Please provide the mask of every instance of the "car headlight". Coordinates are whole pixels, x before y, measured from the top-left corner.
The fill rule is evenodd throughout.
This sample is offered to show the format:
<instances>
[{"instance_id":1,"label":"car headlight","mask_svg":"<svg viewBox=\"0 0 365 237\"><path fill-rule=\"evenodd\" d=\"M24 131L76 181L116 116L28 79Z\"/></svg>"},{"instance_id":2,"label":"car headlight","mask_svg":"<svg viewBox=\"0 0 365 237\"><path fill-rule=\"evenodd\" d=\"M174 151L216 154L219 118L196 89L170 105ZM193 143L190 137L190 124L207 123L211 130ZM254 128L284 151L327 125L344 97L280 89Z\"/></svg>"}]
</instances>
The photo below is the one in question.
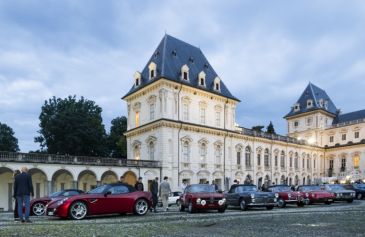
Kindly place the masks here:
<instances>
[{"instance_id":1,"label":"car headlight","mask_svg":"<svg viewBox=\"0 0 365 237\"><path fill-rule=\"evenodd\" d=\"M68 201L68 197L62 199L58 201L57 200L57 204L58 206L63 204L67 199Z\"/></svg>"},{"instance_id":2,"label":"car headlight","mask_svg":"<svg viewBox=\"0 0 365 237\"><path fill-rule=\"evenodd\" d=\"M275 198L278 198L279 196L279 194L277 193L275 193Z\"/></svg>"},{"instance_id":3,"label":"car headlight","mask_svg":"<svg viewBox=\"0 0 365 237\"><path fill-rule=\"evenodd\" d=\"M351 193L352 196L355 196L355 193Z\"/></svg>"},{"instance_id":4,"label":"car headlight","mask_svg":"<svg viewBox=\"0 0 365 237\"><path fill-rule=\"evenodd\" d=\"M255 194L253 193L250 195L253 200L255 198Z\"/></svg>"},{"instance_id":5,"label":"car headlight","mask_svg":"<svg viewBox=\"0 0 365 237\"><path fill-rule=\"evenodd\" d=\"M206 205L206 201L205 200L201 200L200 204L203 206Z\"/></svg>"},{"instance_id":6,"label":"car headlight","mask_svg":"<svg viewBox=\"0 0 365 237\"><path fill-rule=\"evenodd\" d=\"M197 204L201 203L201 198L198 198L196 201L196 203L199 203Z\"/></svg>"},{"instance_id":7,"label":"car headlight","mask_svg":"<svg viewBox=\"0 0 365 237\"><path fill-rule=\"evenodd\" d=\"M225 201L222 199L218 201L219 206L220 205L223 205Z\"/></svg>"},{"instance_id":8,"label":"car headlight","mask_svg":"<svg viewBox=\"0 0 365 237\"><path fill-rule=\"evenodd\" d=\"M291 194L289 192L288 197L289 198L291 198Z\"/></svg>"}]
</instances>

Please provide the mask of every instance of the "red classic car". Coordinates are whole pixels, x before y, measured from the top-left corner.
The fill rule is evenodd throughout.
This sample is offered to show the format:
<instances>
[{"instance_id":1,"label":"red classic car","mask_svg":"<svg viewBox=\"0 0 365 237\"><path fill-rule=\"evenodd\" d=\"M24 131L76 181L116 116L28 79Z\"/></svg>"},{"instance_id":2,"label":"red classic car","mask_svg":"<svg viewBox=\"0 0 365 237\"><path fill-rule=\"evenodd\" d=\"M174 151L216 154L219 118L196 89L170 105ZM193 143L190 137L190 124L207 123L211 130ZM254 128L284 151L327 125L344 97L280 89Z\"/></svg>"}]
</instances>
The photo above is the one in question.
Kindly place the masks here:
<instances>
[{"instance_id":1,"label":"red classic car","mask_svg":"<svg viewBox=\"0 0 365 237\"><path fill-rule=\"evenodd\" d=\"M306 194L298 191L293 191L290 186L284 185L275 185L277 186L272 186L268 187L268 191L276 193L278 193L279 196L277 200L278 207L284 208L287 204L295 204L298 206L303 206L307 203L309 202L308 197Z\"/></svg>"},{"instance_id":2,"label":"red classic car","mask_svg":"<svg viewBox=\"0 0 365 237\"><path fill-rule=\"evenodd\" d=\"M109 184L100 186L92 190L85 194L70 197L66 197L60 200L50 202L46 208L46 216L54 216L79 220L88 216L121 213L121 214L128 213L134 213L138 215L145 215L148 211L152 203L152 196L150 192L136 191L135 188L123 183L118 183L114 184Z\"/></svg>"},{"instance_id":3,"label":"red classic car","mask_svg":"<svg viewBox=\"0 0 365 237\"><path fill-rule=\"evenodd\" d=\"M330 203L334 202L335 194L332 193L322 189L320 186L316 185L303 185L305 186L300 186L296 189L299 191L306 194L306 196L308 192L308 197L309 203L307 204L319 203L332 204Z\"/></svg>"},{"instance_id":4,"label":"red classic car","mask_svg":"<svg viewBox=\"0 0 365 237\"><path fill-rule=\"evenodd\" d=\"M76 189L68 189L56 192L55 192L47 196L39 198L32 199L30 203L30 210L31 210L30 214L33 215L39 216L44 215L45 211L45 207L48 203L52 201L61 199L66 197L78 195L84 193L84 191Z\"/></svg>"},{"instance_id":5,"label":"red classic car","mask_svg":"<svg viewBox=\"0 0 365 237\"><path fill-rule=\"evenodd\" d=\"M214 185L204 184L194 184L186 187L183 194L181 195L179 205L179 210L184 211L186 207L190 213L192 213L198 210L217 210L220 212L225 212L226 208L226 200L223 194L216 191Z\"/></svg>"}]
</instances>

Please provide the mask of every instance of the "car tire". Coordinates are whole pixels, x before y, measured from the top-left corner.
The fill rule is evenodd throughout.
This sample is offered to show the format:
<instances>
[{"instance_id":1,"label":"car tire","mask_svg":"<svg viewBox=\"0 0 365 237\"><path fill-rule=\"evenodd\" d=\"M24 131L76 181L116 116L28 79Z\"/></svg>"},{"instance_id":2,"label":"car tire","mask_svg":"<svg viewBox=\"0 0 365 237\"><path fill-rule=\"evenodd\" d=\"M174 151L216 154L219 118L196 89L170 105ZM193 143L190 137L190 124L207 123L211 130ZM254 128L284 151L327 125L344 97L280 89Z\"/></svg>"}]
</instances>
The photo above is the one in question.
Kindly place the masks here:
<instances>
[{"instance_id":1,"label":"car tire","mask_svg":"<svg viewBox=\"0 0 365 237\"><path fill-rule=\"evenodd\" d=\"M266 206L266 209L269 210L273 210L274 206Z\"/></svg>"},{"instance_id":2,"label":"car tire","mask_svg":"<svg viewBox=\"0 0 365 237\"><path fill-rule=\"evenodd\" d=\"M351 199L346 201L349 203L351 203L355 200Z\"/></svg>"},{"instance_id":3,"label":"car tire","mask_svg":"<svg viewBox=\"0 0 365 237\"><path fill-rule=\"evenodd\" d=\"M69 215L70 219L76 220L80 220L85 218L88 212L88 210L87 206L84 202L80 201L76 201L70 205L69 211Z\"/></svg>"},{"instance_id":4,"label":"car tire","mask_svg":"<svg viewBox=\"0 0 365 237\"><path fill-rule=\"evenodd\" d=\"M218 209L219 214L220 213L224 213L226 209L225 207Z\"/></svg>"},{"instance_id":5,"label":"car tire","mask_svg":"<svg viewBox=\"0 0 365 237\"><path fill-rule=\"evenodd\" d=\"M32 205L31 210L32 211L31 214L36 216L40 216L44 215L45 211L45 207L44 203L40 202L37 202Z\"/></svg>"},{"instance_id":6,"label":"car tire","mask_svg":"<svg viewBox=\"0 0 365 237\"><path fill-rule=\"evenodd\" d=\"M325 204L329 205L333 203L330 201L325 201Z\"/></svg>"},{"instance_id":7,"label":"car tire","mask_svg":"<svg viewBox=\"0 0 365 237\"><path fill-rule=\"evenodd\" d=\"M356 196L358 200L361 200L363 198L363 194L359 193L356 195Z\"/></svg>"},{"instance_id":8,"label":"car tire","mask_svg":"<svg viewBox=\"0 0 365 237\"><path fill-rule=\"evenodd\" d=\"M189 213L194 213L195 211L194 207L193 206L192 202L189 202L188 209Z\"/></svg>"},{"instance_id":9,"label":"car tire","mask_svg":"<svg viewBox=\"0 0 365 237\"><path fill-rule=\"evenodd\" d=\"M181 201L179 201L178 204L179 210L180 212L184 212L185 211L185 207Z\"/></svg>"},{"instance_id":10,"label":"car tire","mask_svg":"<svg viewBox=\"0 0 365 237\"><path fill-rule=\"evenodd\" d=\"M239 204L240 208L242 211L246 211L247 210L247 206L246 203L243 198L241 200L240 198Z\"/></svg>"},{"instance_id":11,"label":"car tire","mask_svg":"<svg viewBox=\"0 0 365 237\"><path fill-rule=\"evenodd\" d=\"M146 214L148 212L149 208L148 202L145 199L141 198L139 199L135 202L134 209L134 211L137 215L142 216Z\"/></svg>"},{"instance_id":12,"label":"car tire","mask_svg":"<svg viewBox=\"0 0 365 237\"><path fill-rule=\"evenodd\" d=\"M179 200L177 200L176 203L176 204L179 208L181 201Z\"/></svg>"},{"instance_id":13,"label":"car tire","mask_svg":"<svg viewBox=\"0 0 365 237\"><path fill-rule=\"evenodd\" d=\"M287 205L286 204L284 200L280 198L277 202L279 208L283 208Z\"/></svg>"}]
</instances>

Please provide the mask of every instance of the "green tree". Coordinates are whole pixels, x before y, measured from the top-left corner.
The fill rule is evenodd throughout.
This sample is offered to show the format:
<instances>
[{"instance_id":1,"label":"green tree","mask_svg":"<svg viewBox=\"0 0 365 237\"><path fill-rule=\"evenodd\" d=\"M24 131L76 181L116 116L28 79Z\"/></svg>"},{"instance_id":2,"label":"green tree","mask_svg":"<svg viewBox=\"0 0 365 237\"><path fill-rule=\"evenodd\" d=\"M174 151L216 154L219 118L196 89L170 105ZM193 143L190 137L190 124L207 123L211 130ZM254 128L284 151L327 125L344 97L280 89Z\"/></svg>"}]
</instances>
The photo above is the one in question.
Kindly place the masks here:
<instances>
[{"instance_id":1,"label":"green tree","mask_svg":"<svg viewBox=\"0 0 365 237\"><path fill-rule=\"evenodd\" d=\"M110 156L115 157L119 157L126 158L127 156L127 146L126 137L122 134L127 131L127 118L124 116L120 117L118 117L112 120L111 123L110 133L108 139L108 143L110 154Z\"/></svg>"},{"instance_id":2,"label":"green tree","mask_svg":"<svg viewBox=\"0 0 365 237\"><path fill-rule=\"evenodd\" d=\"M267 131L265 132L272 134L276 134L275 131L274 127L271 121L270 121L269 125L267 127Z\"/></svg>"},{"instance_id":3,"label":"green tree","mask_svg":"<svg viewBox=\"0 0 365 237\"><path fill-rule=\"evenodd\" d=\"M45 102L41 109L41 113L39 117L40 121L40 136L35 137L35 142L39 142L42 150L47 149L48 153L66 154L75 155L105 156L107 152L106 135L101 115L102 109L92 101L82 98L77 100L75 95L64 99L54 97Z\"/></svg>"},{"instance_id":4,"label":"green tree","mask_svg":"<svg viewBox=\"0 0 365 237\"><path fill-rule=\"evenodd\" d=\"M252 129L253 130L257 132L262 132L262 130L264 127L265 126L258 125L257 126L253 126Z\"/></svg>"},{"instance_id":5,"label":"green tree","mask_svg":"<svg viewBox=\"0 0 365 237\"><path fill-rule=\"evenodd\" d=\"M15 152L19 151L18 143L18 139L14 136L14 133L11 127L7 126L6 124L0 123L0 151L4 151Z\"/></svg>"}]
</instances>

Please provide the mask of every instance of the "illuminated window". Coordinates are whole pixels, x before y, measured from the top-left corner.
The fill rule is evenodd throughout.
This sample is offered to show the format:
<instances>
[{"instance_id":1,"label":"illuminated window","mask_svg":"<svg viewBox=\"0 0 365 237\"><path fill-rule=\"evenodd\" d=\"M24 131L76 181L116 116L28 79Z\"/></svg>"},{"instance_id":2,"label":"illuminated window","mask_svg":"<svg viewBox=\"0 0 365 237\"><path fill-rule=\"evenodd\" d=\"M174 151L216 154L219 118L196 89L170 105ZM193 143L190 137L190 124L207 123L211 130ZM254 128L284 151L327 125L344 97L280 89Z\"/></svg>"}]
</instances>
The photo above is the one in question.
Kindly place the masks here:
<instances>
[{"instance_id":1,"label":"illuminated window","mask_svg":"<svg viewBox=\"0 0 365 237\"><path fill-rule=\"evenodd\" d=\"M135 115L135 126L138 127L139 125L140 120L139 119L139 112L136 112Z\"/></svg>"},{"instance_id":2,"label":"illuminated window","mask_svg":"<svg viewBox=\"0 0 365 237\"><path fill-rule=\"evenodd\" d=\"M359 155L355 155L353 158L354 169L358 169L359 167L360 158Z\"/></svg>"}]
</instances>

